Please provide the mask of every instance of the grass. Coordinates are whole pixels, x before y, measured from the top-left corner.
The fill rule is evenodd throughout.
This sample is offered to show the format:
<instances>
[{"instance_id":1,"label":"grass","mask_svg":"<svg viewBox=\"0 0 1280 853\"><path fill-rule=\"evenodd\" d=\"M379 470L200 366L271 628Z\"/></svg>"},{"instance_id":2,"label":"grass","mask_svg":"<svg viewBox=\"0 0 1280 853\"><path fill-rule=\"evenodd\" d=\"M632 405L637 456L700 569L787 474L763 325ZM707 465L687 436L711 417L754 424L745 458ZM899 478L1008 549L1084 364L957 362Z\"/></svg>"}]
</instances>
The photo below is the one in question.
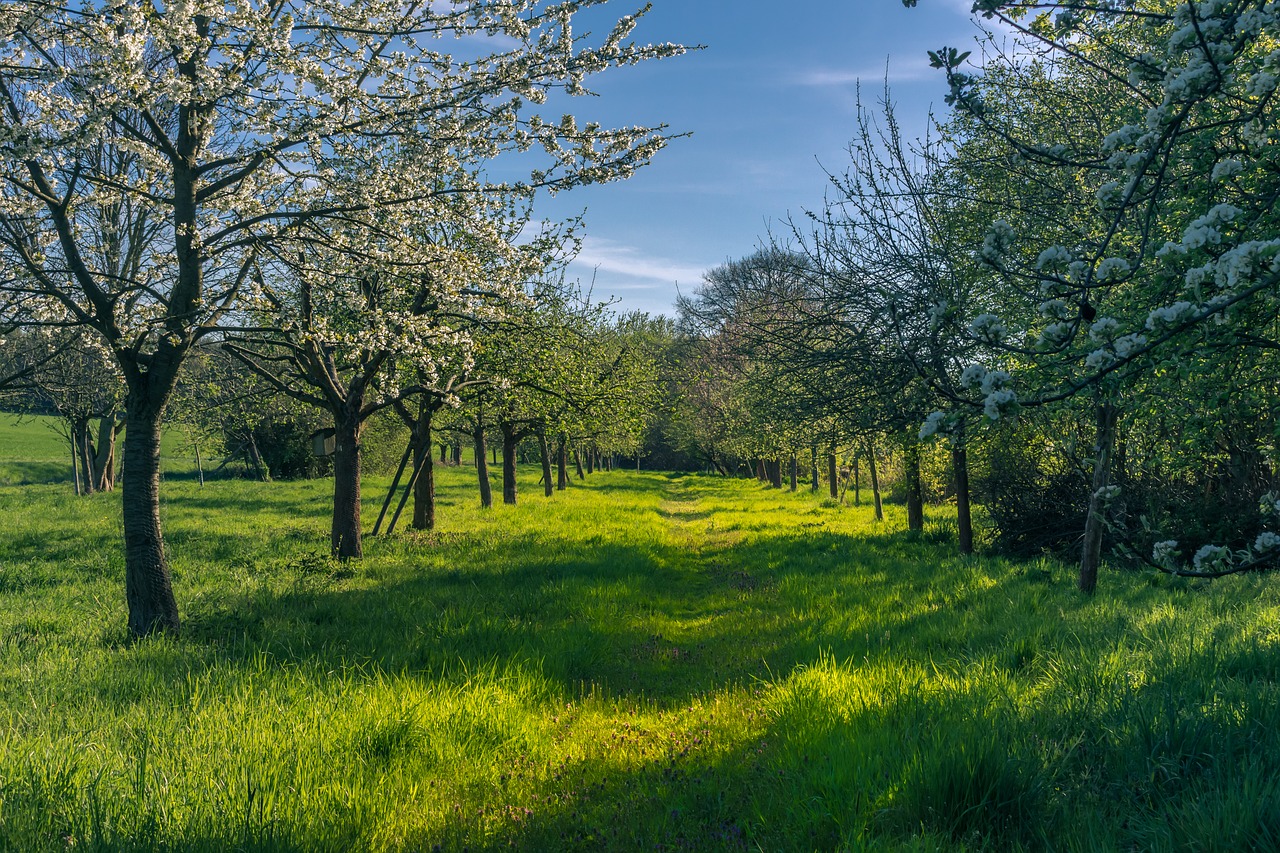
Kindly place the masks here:
<instances>
[{"instance_id":1,"label":"grass","mask_svg":"<svg viewBox=\"0 0 1280 853\"><path fill-rule=\"evenodd\" d=\"M907 537L897 506L877 525L867 509L844 509L743 481L637 472L602 473L544 500L529 465L519 506L479 510L469 468L440 471L440 530L367 541L367 559L343 566L326 556L328 483L166 482L162 509L185 625L181 639L125 642L117 495L74 498L66 486L0 487L0 778L0 848L18 850L636 850L1227 850L1276 848L1280 837L1280 595L1265 577L1199 585L1110 572L1093 600L1078 595L1068 566L953 556L940 517L923 537ZM385 481L366 484L369 527Z\"/></svg>"}]
</instances>

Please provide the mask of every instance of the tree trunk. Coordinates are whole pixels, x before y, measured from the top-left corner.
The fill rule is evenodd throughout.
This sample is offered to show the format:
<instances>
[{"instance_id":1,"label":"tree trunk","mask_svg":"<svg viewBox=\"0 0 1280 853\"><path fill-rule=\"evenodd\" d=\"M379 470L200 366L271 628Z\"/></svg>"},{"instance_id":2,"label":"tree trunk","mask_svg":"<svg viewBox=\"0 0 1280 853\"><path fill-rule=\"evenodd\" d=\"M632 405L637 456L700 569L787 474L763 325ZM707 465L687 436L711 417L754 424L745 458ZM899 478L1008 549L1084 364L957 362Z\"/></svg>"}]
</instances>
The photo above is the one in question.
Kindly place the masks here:
<instances>
[{"instance_id":1,"label":"tree trunk","mask_svg":"<svg viewBox=\"0 0 1280 853\"><path fill-rule=\"evenodd\" d=\"M827 457L828 467L829 493L831 498L835 499L839 497L838 486L838 477L837 458L835 452L830 452Z\"/></svg>"},{"instance_id":2,"label":"tree trunk","mask_svg":"<svg viewBox=\"0 0 1280 853\"><path fill-rule=\"evenodd\" d=\"M1118 415L1116 407L1108 400L1098 404L1096 415L1096 436L1094 448L1094 466L1091 495L1083 542L1078 585L1081 591L1091 594L1095 591L1100 560L1107 502L1104 492L1110 483L1110 474Z\"/></svg>"},{"instance_id":3,"label":"tree trunk","mask_svg":"<svg viewBox=\"0 0 1280 853\"><path fill-rule=\"evenodd\" d=\"M77 450L81 480L83 484L83 494L92 494L95 490L96 479L93 468L93 459L94 455L87 417L74 417L71 422L71 428Z\"/></svg>"},{"instance_id":4,"label":"tree trunk","mask_svg":"<svg viewBox=\"0 0 1280 853\"><path fill-rule=\"evenodd\" d=\"M589 475L595 473L595 453L594 449L588 449L586 455L586 473Z\"/></svg>"},{"instance_id":5,"label":"tree trunk","mask_svg":"<svg viewBox=\"0 0 1280 853\"><path fill-rule=\"evenodd\" d=\"M131 393L124 445L122 497L123 527L125 546L126 597L129 611L129 631L135 638L157 633L177 634L181 626L163 542L159 512L160 435L160 411L133 398Z\"/></svg>"},{"instance_id":6,"label":"tree trunk","mask_svg":"<svg viewBox=\"0 0 1280 853\"><path fill-rule=\"evenodd\" d=\"M957 500L957 515L958 541L960 552L967 555L973 553L973 538L966 448L964 444L962 432L957 432L953 440L952 455L954 478Z\"/></svg>"},{"instance_id":7,"label":"tree trunk","mask_svg":"<svg viewBox=\"0 0 1280 853\"><path fill-rule=\"evenodd\" d=\"M517 503L517 488L516 475L517 471L516 454L518 440L515 435L514 428L506 424L502 424L503 441L502 450L503 492L504 504L513 505Z\"/></svg>"},{"instance_id":8,"label":"tree trunk","mask_svg":"<svg viewBox=\"0 0 1280 853\"><path fill-rule=\"evenodd\" d=\"M492 507L492 495L487 464L486 442L483 422L478 419L473 436L478 482L482 509L488 509Z\"/></svg>"},{"instance_id":9,"label":"tree trunk","mask_svg":"<svg viewBox=\"0 0 1280 853\"><path fill-rule=\"evenodd\" d=\"M798 459L797 454L793 452L790 459L789 484L789 488L792 493L796 492L798 487Z\"/></svg>"},{"instance_id":10,"label":"tree trunk","mask_svg":"<svg viewBox=\"0 0 1280 853\"><path fill-rule=\"evenodd\" d=\"M771 487L780 490L782 487L782 477L781 460L775 458L768 463L768 469Z\"/></svg>"},{"instance_id":11,"label":"tree trunk","mask_svg":"<svg viewBox=\"0 0 1280 853\"><path fill-rule=\"evenodd\" d=\"M455 441L452 445L452 464L455 466L460 466L461 464L462 451L461 442Z\"/></svg>"},{"instance_id":12,"label":"tree trunk","mask_svg":"<svg viewBox=\"0 0 1280 853\"><path fill-rule=\"evenodd\" d=\"M585 476L581 455L582 456L580 449L575 448L574 455L577 479L584 480Z\"/></svg>"},{"instance_id":13,"label":"tree trunk","mask_svg":"<svg viewBox=\"0 0 1280 853\"><path fill-rule=\"evenodd\" d=\"M561 437L557 444L556 458L557 460L557 480L556 489L562 491L566 490L569 480L567 466L567 437Z\"/></svg>"},{"instance_id":14,"label":"tree trunk","mask_svg":"<svg viewBox=\"0 0 1280 853\"><path fill-rule=\"evenodd\" d=\"M248 434L248 443L247 447L251 462L257 473L260 481L268 483L271 479L269 468L265 465L258 447L256 443L256 437L251 429Z\"/></svg>"},{"instance_id":15,"label":"tree trunk","mask_svg":"<svg viewBox=\"0 0 1280 853\"><path fill-rule=\"evenodd\" d=\"M77 447L77 441L74 429L69 427L68 435L71 453L73 478L74 488L76 496L82 496L82 487L79 463L79 455Z\"/></svg>"},{"instance_id":16,"label":"tree trunk","mask_svg":"<svg viewBox=\"0 0 1280 853\"><path fill-rule=\"evenodd\" d=\"M816 446L811 446L811 473L812 477L811 490L815 494L819 491L820 487L819 458L818 450Z\"/></svg>"},{"instance_id":17,"label":"tree trunk","mask_svg":"<svg viewBox=\"0 0 1280 853\"><path fill-rule=\"evenodd\" d=\"M335 418L334 485L334 500L331 530L331 548L334 555L343 560L362 557L361 520L361 473L360 442L363 425L358 418L359 405L352 406L349 401L343 413Z\"/></svg>"},{"instance_id":18,"label":"tree trunk","mask_svg":"<svg viewBox=\"0 0 1280 853\"><path fill-rule=\"evenodd\" d=\"M554 487L552 480L552 474L551 461L548 444L544 431L539 429L537 435L543 477L544 495L549 498L553 495Z\"/></svg>"},{"instance_id":19,"label":"tree trunk","mask_svg":"<svg viewBox=\"0 0 1280 853\"><path fill-rule=\"evenodd\" d=\"M115 414L99 418L98 431L98 439L94 461L95 487L100 491L110 491L114 490L115 466L115 450L117 430Z\"/></svg>"},{"instance_id":20,"label":"tree trunk","mask_svg":"<svg viewBox=\"0 0 1280 853\"><path fill-rule=\"evenodd\" d=\"M852 461L852 469L854 493L854 507L860 507L860 458L855 454Z\"/></svg>"},{"instance_id":21,"label":"tree trunk","mask_svg":"<svg viewBox=\"0 0 1280 853\"><path fill-rule=\"evenodd\" d=\"M419 413L413 436L415 442L414 465L418 475L414 482L413 490L414 508L412 528L416 530L434 530L436 518L434 467L432 455L432 421L435 410L423 401L419 407Z\"/></svg>"},{"instance_id":22,"label":"tree trunk","mask_svg":"<svg viewBox=\"0 0 1280 853\"><path fill-rule=\"evenodd\" d=\"M923 531L923 499L920 467L921 463L919 442L910 436L905 449L904 467L907 503L908 525L908 530L919 533Z\"/></svg>"},{"instance_id":23,"label":"tree trunk","mask_svg":"<svg viewBox=\"0 0 1280 853\"><path fill-rule=\"evenodd\" d=\"M867 453L868 465L870 478L873 494L873 501L876 521L883 521L883 509L874 448L868 448Z\"/></svg>"}]
</instances>

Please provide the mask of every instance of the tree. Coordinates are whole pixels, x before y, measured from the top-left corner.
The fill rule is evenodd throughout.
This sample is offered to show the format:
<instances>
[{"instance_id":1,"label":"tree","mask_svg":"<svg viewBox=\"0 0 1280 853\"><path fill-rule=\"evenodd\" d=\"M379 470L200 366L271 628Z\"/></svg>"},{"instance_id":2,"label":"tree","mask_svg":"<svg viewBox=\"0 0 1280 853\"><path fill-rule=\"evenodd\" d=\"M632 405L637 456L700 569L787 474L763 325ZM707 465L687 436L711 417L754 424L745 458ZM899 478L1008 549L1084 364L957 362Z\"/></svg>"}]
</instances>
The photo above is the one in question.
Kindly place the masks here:
<instances>
[{"instance_id":1,"label":"tree","mask_svg":"<svg viewBox=\"0 0 1280 853\"><path fill-rule=\"evenodd\" d=\"M1280 20L1276 7L1258 0L1124 4L979 1L973 10L1019 31L1054 56L1055 69L1044 85L1063 80L1073 91L1106 89L1111 102L1128 107L1097 112L1089 130L1067 139L1044 139L1040 122L1006 121L1008 113L991 107L982 78L961 68L965 56L949 48L933 53L934 65L945 70L951 89L949 99L992 139L1034 168L1040 179L1082 178L1101 220L1062 240L1021 230L1005 218L992 220L981 253L1022 299L994 305L967 319L976 333L1001 328L1001 347L1034 368L1006 386L985 390L985 404L1043 406L1093 394L1098 412L1091 494L1079 586L1088 593L1096 586L1098 548L1109 503L1119 495L1109 475L1117 444L1117 392L1122 387L1151 393L1190 364L1219 365L1247 352L1269 353L1277 348L1273 309L1280 292L1280 240L1276 239L1277 154L1269 136L1277 110L1274 39ZM1206 568L1210 562L1256 566L1273 560L1280 552L1261 533L1253 545L1234 551L1218 544L1200 548L1193 571L1227 571L1231 565ZM1150 558L1170 571L1182 571L1171 545ZM1045 319L1024 321L1037 301Z\"/></svg>"},{"instance_id":2,"label":"tree","mask_svg":"<svg viewBox=\"0 0 1280 853\"><path fill-rule=\"evenodd\" d=\"M75 323L94 330L112 352L127 387L123 510L130 633L177 632L179 622L159 520L158 452L165 409L184 361L201 340L224 332L270 246L305 233L333 235L367 229L373 208L408 208L450 188L438 184L440 174L453 174L459 148L491 157L508 150L547 154L521 189L619 178L643 164L667 141L660 128L607 130L573 120L547 121L526 105L542 103L553 87L579 95L588 76L608 68L680 53L680 46L628 43L637 18L630 15L592 46L572 31L575 14L604 0L436 3L357 0L347 3L253 0L231 6L201 2L158 7L147 4L103 3L86 10L29 2L7 4L0 14L0 176L0 279L6 292L43 302L53 323ZM338 194L332 180L352 152L368 147L396 153ZM444 54L439 37L462 39L466 55ZM132 229L114 230L117 210L129 211Z\"/></svg>"}]
</instances>

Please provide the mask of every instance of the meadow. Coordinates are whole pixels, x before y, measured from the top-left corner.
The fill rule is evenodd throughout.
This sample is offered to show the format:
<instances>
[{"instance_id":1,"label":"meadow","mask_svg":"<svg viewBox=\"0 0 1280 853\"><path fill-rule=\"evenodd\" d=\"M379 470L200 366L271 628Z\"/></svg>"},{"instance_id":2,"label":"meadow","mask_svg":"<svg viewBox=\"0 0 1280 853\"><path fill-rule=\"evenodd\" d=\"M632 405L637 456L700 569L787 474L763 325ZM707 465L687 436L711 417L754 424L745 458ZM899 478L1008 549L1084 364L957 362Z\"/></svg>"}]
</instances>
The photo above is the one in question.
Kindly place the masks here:
<instances>
[{"instance_id":1,"label":"meadow","mask_svg":"<svg viewBox=\"0 0 1280 853\"><path fill-rule=\"evenodd\" d=\"M480 510L468 467L440 471L440 529L367 540L365 561L341 564L327 556L328 482L165 481L162 510L185 629L179 639L126 640L117 494L75 498L68 483L0 485L0 849L11 850L1243 850L1280 846L1280 594L1268 576L1199 583L1108 570L1095 598L1076 592L1072 567L1046 559L1029 562L955 555L944 507L931 514L924 536L909 537L898 506L879 524L869 510L765 488L755 481L631 471L599 473L546 500L527 466L519 506ZM368 529L385 481L365 485Z\"/></svg>"}]
</instances>

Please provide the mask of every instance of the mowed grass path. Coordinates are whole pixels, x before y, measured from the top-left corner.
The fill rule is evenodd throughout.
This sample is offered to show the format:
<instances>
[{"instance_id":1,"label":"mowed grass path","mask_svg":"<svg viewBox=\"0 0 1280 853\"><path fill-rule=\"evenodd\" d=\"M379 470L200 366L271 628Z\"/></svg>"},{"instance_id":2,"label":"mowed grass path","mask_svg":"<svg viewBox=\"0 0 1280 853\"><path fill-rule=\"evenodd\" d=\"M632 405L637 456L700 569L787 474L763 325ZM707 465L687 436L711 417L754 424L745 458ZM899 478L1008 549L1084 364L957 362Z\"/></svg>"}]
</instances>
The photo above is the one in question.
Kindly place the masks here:
<instances>
[{"instance_id":1,"label":"mowed grass path","mask_svg":"<svg viewBox=\"0 0 1280 853\"><path fill-rule=\"evenodd\" d=\"M326 557L329 483L166 482L163 511L185 630L180 639L126 643L117 495L74 498L67 486L0 487L0 849L457 850L1268 849L1280 842L1280 595L1266 577L1196 585L1109 572L1094 600L1078 595L1068 566L955 557L943 525L909 539L897 512L877 525L866 508L837 508L810 495L773 492L754 482L630 472L599 473L546 500L523 469L521 505L481 512L468 468L442 471L439 531L368 540L365 561L342 565ZM385 483L365 486L369 527Z\"/></svg>"}]
</instances>

